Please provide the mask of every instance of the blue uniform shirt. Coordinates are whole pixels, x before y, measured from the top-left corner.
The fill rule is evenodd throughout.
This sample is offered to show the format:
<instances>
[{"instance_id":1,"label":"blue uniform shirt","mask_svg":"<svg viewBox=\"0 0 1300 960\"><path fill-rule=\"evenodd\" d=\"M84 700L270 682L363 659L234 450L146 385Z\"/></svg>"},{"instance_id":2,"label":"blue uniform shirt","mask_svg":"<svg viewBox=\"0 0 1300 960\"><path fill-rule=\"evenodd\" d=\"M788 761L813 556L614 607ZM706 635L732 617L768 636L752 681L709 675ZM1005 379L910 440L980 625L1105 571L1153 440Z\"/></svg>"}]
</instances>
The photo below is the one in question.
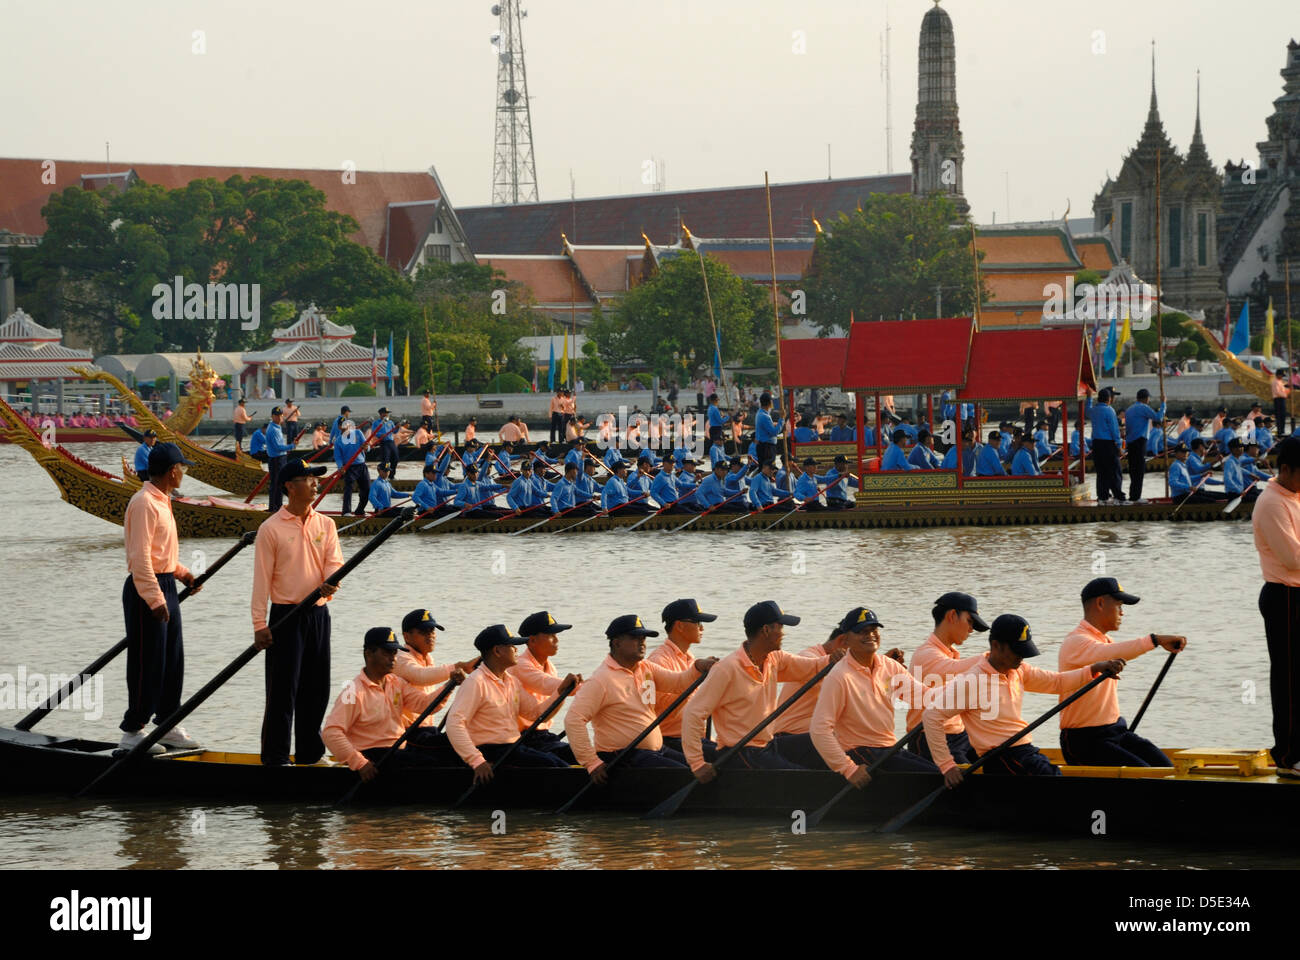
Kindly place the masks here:
<instances>
[{"instance_id":1,"label":"blue uniform shirt","mask_svg":"<svg viewBox=\"0 0 1300 960\"><path fill-rule=\"evenodd\" d=\"M269 459L284 456L293 449L286 441L281 426L272 422L266 426L266 453Z\"/></svg>"},{"instance_id":2,"label":"blue uniform shirt","mask_svg":"<svg viewBox=\"0 0 1300 960\"><path fill-rule=\"evenodd\" d=\"M662 507L674 502L678 495L676 484L669 472L665 469L657 475L651 485L651 494L655 501Z\"/></svg>"},{"instance_id":3,"label":"blue uniform shirt","mask_svg":"<svg viewBox=\"0 0 1300 960\"><path fill-rule=\"evenodd\" d=\"M799 499L805 501L818 498L820 495L816 477L811 473L805 472L798 479L795 485L794 496Z\"/></svg>"},{"instance_id":4,"label":"blue uniform shirt","mask_svg":"<svg viewBox=\"0 0 1300 960\"><path fill-rule=\"evenodd\" d=\"M718 405L714 404L709 404L707 411L708 427L719 427L730 420L729 416L722 413Z\"/></svg>"},{"instance_id":5,"label":"blue uniform shirt","mask_svg":"<svg viewBox=\"0 0 1300 960\"><path fill-rule=\"evenodd\" d=\"M1147 438L1147 454L1160 454L1164 452L1165 448L1165 434L1158 424L1153 424Z\"/></svg>"},{"instance_id":6,"label":"blue uniform shirt","mask_svg":"<svg viewBox=\"0 0 1300 960\"><path fill-rule=\"evenodd\" d=\"M1169 464L1168 477L1170 492L1172 496L1182 496L1188 494L1192 489L1193 485L1186 464L1175 459Z\"/></svg>"},{"instance_id":7,"label":"blue uniform shirt","mask_svg":"<svg viewBox=\"0 0 1300 960\"><path fill-rule=\"evenodd\" d=\"M1191 442L1201 436L1200 431L1195 427L1189 427L1178 436L1178 442L1186 444L1190 448Z\"/></svg>"},{"instance_id":8,"label":"blue uniform shirt","mask_svg":"<svg viewBox=\"0 0 1300 960\"><path fill-rule=\"evenodd\" d=\"M1259 470L1255 463L1255 460L1246 454L1243 454L1238 458L1244 477L1249 481L1268 479L1268 475Z\"/></svg>"},{"instance_id":9,"label":"blue uniform shirt","mask_svg":"<svg viewBox=\"0 0 1300 960\"><path fill-rule=\"evenodd\" d=\"M540 503L534 487L529 480L521 479L511 484L507 493L507 503L510 508L516 511L527 509Z\"/></svg>"},{"instance_id":10,"label":"blue uniform shirt","mask_svg":"<svg viewBox=\"0 0 1300 960\"><path fill-rule=\"evenodd\" d=\"M1022 447L1013 458L1012 463L1011 476L1031 476L1038 475L1042 473L1029 450Z\"/></svg>"},{"instance_id":11,"label":"blue uniform shirt","mask_svg":"<svg viewBox=\"0 0 1300 960\"><path fill-rule=\"evenodd\" d=\"M1053 444L1049 442L1046 430L1039 430L1034 433L1035 447L1037 458L1046 459L1050 457L1058 448Z\"/></svg>"},{"instance_id":12,"label":"blue uniform shirt","mask_svg":"<svg viewBox=\"0 0 1300 960\"><path fill-rule=\"evenodd\" d=\"M134 453L134 466L137 473L148 474L148 459L152 448L146 443L142 442ZM250 452L258 452L253 447L253 441L250 439ZM259 435L256 433L253 436L254 440Z\"/></svg>"},{"instance_id":13,"label":"blue uniform shirt","mask_svg":"<svg viewBox=\"0 0 1300 960\"><path fill-rule=\"evenodd\" d=\"M341 415L332 421L329 432L331 443L336 443L340 434L342 433L342 424L346 418Z\"/></svg>"},{"instance_id":14,"label":"blue uniform shirt","mask_svg":"<svg viewBox=\"0 0 1300 960\"><path fill-rule=\"evenodd\" d=\"M976 476L1001 476L1007 474L997 449L990 445L980 445L976 460ZM952 469L955 469L955 458Z\"/></svg>"},{"instance_id":15,"label":"blue uniform shirt","mask_svg":"<svg viewBox=\"0 0 1300 960\"><path fill-rule=\"evenodd\" d=\"M551 507L553 515L576 506L576 484L565 479L557 482L551 496Z\"/></svg>"},{"instance_id":16,"label":"blue uniform shirt","mask_svg":"<svg viewBox=\"0 0 1300 960\"><path fill-rule=\"evenodd\" d=\"M575 481L576 497L576 503L580 504L593 502L599 498L600 486L589 474L581 473Z\"/></svg>"},{"instance_id":17,"label":"blue uniform shirt","mask_svg":"<svg viewBox=\"0 0 1300 960\"><path fill-rule=\"evenodd\" d=\"M840 474L837 469L833 468L818 479L819 485L825 487L825 495L828 500L833 499L852 502L853 498L848 491L849 486L857 487L858 483L850 477L848 473Z\"/></svg>"},{"instance_id":18,"label":"blue uniform shirt","mask_svg":"<svg viewBox=\"0 0 1300 960\"><path fill-rule=\"evenodd\" d=\"M612 444L607 448L603 458L603 463L612 470L614 465L622 459L622 455L616 444Z\"/></svg>"},{"instance_id":19,"label":"blue uniform shirt","mask_svg":"<svg viewBox=\"0 0 1300 960\"><path fill-rule=\"evenodd\" d=\"M266 449L266 440L264 431L261 427L254 431L250 437L249 446L249 451L250 455L264 452Z\"/></svg>"},{"instance_id":20,"label":"blue uniform shirt","mask_svg":"<svg viewBox=\"0 0 1300 960\"><path fill-rule=\"evenodd\" d=\"M624 481L616 476L612 476L604 484L601 495L601 508L607 512L613 508L625 503L630 499L628 489Z\"/></svg>"},{"instance_id":21,"label":"blue uniform shirt","mask_svg":"<svg viewBox=\"0 0 1300 960\"><path fill-rule=\"evenodd\" d=\"M465 481L458 485L454 505L461 508L473 506L484 506L483 501L500 493L504 488L497 484L486 481Z\"/></svg>"},{"instance_id":22,"label":"blue uniform shirt","mask_svg":"<svg viewBox=\"0 0 1300 960\"><path fill-rule=\"evenodd\" d=\"M1144 402L1135 402L1126 409L1127 442L1131 443L1138 439L1148 437L1152 422L1160 420L1165 416L1167 404L1162 403L1158 411L1154 410Z\"/></svg>"},{"instance_id":23,"label":"blue uniform shirt","mask_svg":"<svg viewBox=\"0 0 1300 960\"><path fill-rule=\"evenodd\" d=\"M747 498L751 508L756 510L767 506L775 502L777 498L777 489L772 480L760 472L753 479L749 487Z\"/></svg>"},{"instance_id":24,"label":"blue uniform shirt","mask_svg":"<svg viewBox=\"0 0 1300 960\"><path fill-rule=\"evenodd\" d=\"M915 469L908 461L901 446L891 444L884 454L881 466L881 471L905 471Z\"/></svg>"},{"instance_id":25,"label":"blue uniform shirt","mask_svg":"<svg viewBox=\"0 0 1300 960\"><path fill-rule=\"evenodd\" d=\"M1258 427L1255 431L1254 436L1255 440L1259 445L1261 454L1266 453L1274 445L1275 441L1273 435L1263 427Z\"/></svg>"},{"instance_id":26,"label":"blue uniform shirt","mask_svg":"<svg viewBox=\"0 0 1300 960\"><path fill-rule=\"evenodd\" d=\"M1118 445L1121 440L1117 415L1112 407L1108 404L1098 403L1091 408L1089 416L1092 427L1092 440L1110 440Z\"/></svg>"},{"instance_id":27,"label":"blue uniform shirt","mask_svg":"<svg viewBox=\"0 0 1300 960\"><path fill-rule=\"evenodd\" d=\"M1217 441L1219 451L1226 455L1230 441L1236 437L1236 431L1230 427L1224 427L1215 434L1215 440Z\"/></svg>"},{"instance_id":28,"label":"blue uniform shirt","mask_svg":"<svg viewBox=\"0 0 1300 960\"><path fill-rule=\"evenodd\" d=\"M584 459L584 455L583 448L579 447L572 447L565 455L564 460L565 464L574 464L578 466L581 472L582 463Z\"/></svg>"},{"instance_id":29,"label":"blue uniform shirt","mask_svg":"<svg viewBox=\"0 0 1300 960\"><path fill-rule=\"evenodd\" d=\"M941 463L941 458L932 449L925 445L916 444L908 456L908 463L919 469L937 469Z\"/></svg>"},{"instance_id":30,"label":"blue uniform shirt","mask_svg":"<svg viewBox=\"0 0 1300 960\"><path fill-rule=\"evenodd\" d=\"M963 450L962 455L962 463L965 476L976 476L976 469L977 453ZM958 445L954 445L947 452L942 463L942 469L956 469Z\"/></svg>"},{"instance_id":31,"label":"blue uniform shirt","mask_svg":"<svg viewBox=\"0 0 1300 960\"><path fill-rule=\"evenodd\" d=\"M680 504L685 505L693 505L695 501L695 492L698 486L693 474L680 470L673 478L676 485Z\"/></svg>"},{"instance_id":32,"label":"blue uniform shirt","mask_svg":"<svg viewBox=\"0 0 1300 960\"><path fill-rule=\"evenodd\" d=\"M1079 448L1080 436L1080 430L1076 427L1071 431L1070 446L1070 451L1071 457L1077 459L1080 454ZM1084 437L1085 451L1091 452L1091 441Z\"/></svg>"},{"instance_id":33,"label":"blue uniform shirt","mask_svg":"<svg viewBox=\"0 0 1300 960\"><path fill-rule=\"evenodd\" d=\"M365 438L360 430L355 429L339 436L333 447L334 458L338 469L342 469L356 452L364 446ZM352 463L357 464L364 464L366 455L363 449Z\"/></svg>"},{"instance_id":34,"label":"blue uniform shirt","mask_svg":"<svg viewBox=\"0 0 1300 960\"><path fill-rule=\"evenodd\" d=\"M757 442L766 443L774 442L781 430L784 423L783 419L774 422L769 412L760 408L756 416L755 427Z\"/></svg>"},{"instance_id":35,"label":"blue uniform shirt","mask_svg":"<svg viewBox=\"0 0 1300 960\"><path fill-rule=\"evenodd\" d=\"M396 431L396 424L387 416L378 421L372 428L374 437L381 442L386 439Z\"/></svg>"},{"instance_id":36,"label":"blue uniform shirt","mask_svg":"<svg viewBox=\"0 0 1300 960\"><path fill-rule=\"evenodd\" d=\"M856 440L856 428L846 426L844 427L836 426L830 430L830 440L833 442L852 442Z\"/></svg>"},{"instance_id":37,"label":"blue uniform shirt","mask_svg":"<svg viewBox=\"0 0 1300 960\"><path fill-rule=\"evenodd\" d=\"M804 443L815 442L817 438L815 433L810 427L801 426L795 428L793 432L793 439L797 442Z\"/></svg>"},{"instance_id":38,"label":"blue uniform shirt","mask_svg":"<svg viewBox=\"0 0 1300 960\"><path fill-rule=\"evenodd\" d=\"M439 478L435 478L432 482L426 479L421 480L411 497L413 503L423 511L432 509L455 496L456 487Z\"/></svg>"},{"instance_id":39,"label":"blue uniform shirt","mask_svg":"<svg viewBox=\"0 0 1300 960\"><path fill-rule=\"evenodd\" d=\"M707 509L715 506L724 501L730 494L725 489L723 482L719 480L716 474L711 474L703 480L695 491L694 498L697 506Z\"/></svg>"},{"instance_id":40,"label":"blue uniform shirt","mask_svg":"<svg viewBox=\"0 0 1300 960\"><path fill-rule=\"evenodd\" d=\"M1223 476L1223 485L1225 492L1234 496L1241 494L1246 484L1241 463L1238 458L1227 456L1222 462Z\"/></svg>"},{"instance_id":41,"label":"blue uniform shirt","mask_svg":"<svg viewBox=\"0 0 1300 960\"><path fill-rule=\"evenodd\" d=\"M391 507L393 499L405 499L410 495L403 493L394 493L390 480L378 478L371 483L369 490L369 502L376 512Z\"/></svg>"},{"instance_id":42,"label":"blue uniform shirt","mask_svg":"<svg viewBox=\"0 0 1300 960\"><path fill-rule=\"evenodd\" d=\"M729 497L739 492L745 487L745 475L744 471L737 471L733 470L726 475L724 482L724 489Z\"/></svg>"}]
</instances>

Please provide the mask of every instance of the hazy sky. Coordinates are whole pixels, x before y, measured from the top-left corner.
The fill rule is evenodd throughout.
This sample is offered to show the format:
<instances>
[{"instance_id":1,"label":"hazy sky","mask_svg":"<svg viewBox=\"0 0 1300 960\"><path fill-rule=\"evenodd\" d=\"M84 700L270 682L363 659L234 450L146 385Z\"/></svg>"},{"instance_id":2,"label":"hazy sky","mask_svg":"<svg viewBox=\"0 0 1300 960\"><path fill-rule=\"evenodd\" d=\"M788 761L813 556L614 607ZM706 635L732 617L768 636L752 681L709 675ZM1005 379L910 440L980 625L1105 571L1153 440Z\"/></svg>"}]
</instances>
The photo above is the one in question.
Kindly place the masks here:
<instances>
[{"instance_id":1,"label":"hazy sky","mask_svg":"<svg viewBox=\"0 0 1300 960\"><path fill-rule=\"evenodd\" d=\"M105 140L121 160L304 167L421 170L433 164L457 207L490 202L496 69L492 0L128 0L0 0L0 156L87 159L103 157ZM668 190L760 183L766 169L775 182L825 178L829 142L836 177L885 173L885 96L880 53L887 6L880 0L531 0L523 27L541 199L567 198L572 169L579 197L641 192L645 160L663 158ZM1286 42L1300 33L1300 9L1294 0L1261 0L1241 5L1215 0L1093 0L1085 5L1043 0L944 0L955 26L966 192L978 222L1008 218L1020 220L1062 215L1090 215L1093 196L1141 134L1149 99L1151 39L1157 39L1157 78L1162 118L1174 143L1185 153L1193 132L1196 69L1202 69L1202 121L1210 157L1257 160L1256 145L1280 89ZM906 171L915 104L918 27L932 0L891 0L893 170ZM204 31L205 54L193 53L196 30Z\"/></svg>"}]
</instances>

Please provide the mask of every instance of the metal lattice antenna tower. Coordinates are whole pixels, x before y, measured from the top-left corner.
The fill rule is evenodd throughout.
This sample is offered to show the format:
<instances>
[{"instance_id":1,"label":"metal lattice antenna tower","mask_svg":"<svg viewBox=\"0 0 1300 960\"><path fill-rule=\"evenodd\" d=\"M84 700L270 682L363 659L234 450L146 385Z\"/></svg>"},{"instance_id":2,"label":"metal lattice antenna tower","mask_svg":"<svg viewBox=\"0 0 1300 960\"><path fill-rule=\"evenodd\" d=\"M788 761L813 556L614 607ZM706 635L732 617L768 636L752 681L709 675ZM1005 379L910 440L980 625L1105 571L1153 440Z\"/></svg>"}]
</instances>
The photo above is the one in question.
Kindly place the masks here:
<instances>
[{"instance_id":1,"label":"metal lattice antenna tower","mask_svg":"<svg viewBox=\"0 0 1300 960\"><path fill-rule=\"evenodd\" d=\"M521 22L528 13L520 9L520 0L502 0L491 8L492 15L499 17L499 32L493 35L492 42L498 53L498 68L492 203L496 205L538 201L538 194Z\"/></svg>"}]
</instances>

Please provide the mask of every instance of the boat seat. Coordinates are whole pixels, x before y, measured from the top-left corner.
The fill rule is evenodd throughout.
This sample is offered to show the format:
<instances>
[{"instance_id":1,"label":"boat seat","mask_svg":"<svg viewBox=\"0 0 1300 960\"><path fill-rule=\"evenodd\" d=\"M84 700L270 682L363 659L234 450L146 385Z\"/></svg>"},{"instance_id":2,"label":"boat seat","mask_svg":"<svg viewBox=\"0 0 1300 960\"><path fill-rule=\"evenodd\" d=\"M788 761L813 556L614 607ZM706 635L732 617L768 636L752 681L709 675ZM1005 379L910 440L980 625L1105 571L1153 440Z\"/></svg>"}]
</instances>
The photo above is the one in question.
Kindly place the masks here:
<instances>
[{"instance_id":1,"label":"boat seat","mask_svg":"<svg viewBox=\"0 0 1300 960\"><path fill-rule=\"evenodd\" d=\"M1273 766L1267 750L1262 749L1254 750L1237 750L1217 748L1194 748L1176 751L1170 755L1178 776L1185 776L1193 773L1247 777L1272 775Z\"/></svg>"}]
</instances>

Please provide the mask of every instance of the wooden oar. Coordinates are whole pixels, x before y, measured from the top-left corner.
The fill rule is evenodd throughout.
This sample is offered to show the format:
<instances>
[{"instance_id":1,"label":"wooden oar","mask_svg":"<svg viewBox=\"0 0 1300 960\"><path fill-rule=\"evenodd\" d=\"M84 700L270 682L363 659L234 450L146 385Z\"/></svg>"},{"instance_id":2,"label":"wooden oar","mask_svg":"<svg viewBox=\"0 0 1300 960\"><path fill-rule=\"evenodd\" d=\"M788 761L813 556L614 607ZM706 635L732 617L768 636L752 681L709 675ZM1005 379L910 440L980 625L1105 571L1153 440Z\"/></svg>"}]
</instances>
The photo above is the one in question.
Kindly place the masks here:
<instances>
[{"instance_id":1,"label":"wooden oar","mask_svg":"<svg viewBox=\"0 0 1300 960\"><path fill-rule=\"evenodd\" d=\"M498 494L495 493L490 496L482 500L464 507L459 511L439 518L422 528L422 530L429 530L449 521L463 516L468 512L478 507L495 499Z\"/></svg>"},{"instance_id":2,"label":"wooden oar","mask_svg":"<svg viewBox=\"0 0 1300 960\"><path fill-rule=\"evenodd\" d=\"M681 531L703 517L708 515L728 503L745 494L745 490L742 490L711 507L699 514L692 517L685 522L669 532L674 533Z\"/></svg>"},{"instance_id":3,"label":"wooden oar","mask_svg":"<svg viewBox=\"0 0 1300 960\"><path fill-rule=\"evenodd\" d=\"M1211 474L1207 472L1200 482L1189 492L1183 496L1182 500L1170 516L1175 516L1197 491L1211 478Z\"/></svg>"},{"instance_id":4,"label":"wooden oar","mask_svg":"<svg viewBox=\"0 0 1300 960\"><path fill-rule=\"evenodd\" d=\"M553 703L535 719L531 725L491 764L491 772L494 773L525 739L552 715L562 704L574 686L574 681L565 684L556 692ZM476 778L454 803L453 808L458 807L465 801L476 788L478 782Z\"/></svg>"},{"instance_id":5,"label":"wooden oar","mask_svg":"<svg viewBox=\"0 0 1300 960\"><path fill-rule=\"evenodd\" d=\"M442 688L435 697L420 714L406 729L401 736L375 764L377 773L385 763L405 744L413 733L418 730L425 719L437 709L451 692L461 681L453 675ZM347 804L355 794L364 781L359 778L349 790L336 802L335 806L342 806Z\"/></svg>"},{"instance_id":6,"label":"wooden oar","mask_svg":"<svg viewBox=\"0 0 1300 960\"><path fill-rule=\"evenodd\" d=\"M722 525L726 527L740 521L767 511L781 504L787 504L792 501L792 497L788 496L783 498L779 498L772 503L736 518Z\"/></svg>"},{"instance_id":7,"label":"wooden oar","mask_svg":"<svg viewBox=\"0 0 1300 960\"><path fill-rule=\"evenodd\" d=\"M1171 667L1179 651L1173 650L1169 654L1157 677L1142 704L1138 712L1129 728L1129 732L1134 732L1141 720L1167 673Z\"/></svg>"},{"instance_id":8,"label":"wooden oar","mask_svg":"<svg viewBox=\"0 0 1300 960\"><path fill-rule=\"evenodd\" d=\"M812 498L806 498L793 509L763 529L766 531L770 530L777 526L795 512L798 512L810 500L814 500L820 497L820 495L834 483L818 486L816 495Z\"/></svg>"},{"instance_id":9,"label":"wooden oar","mask_svg":"<svg viewBox=\"0 0 1300 960\"><path fill-rule=\"evenodd\" d=\"M516 536L527 533L544 525L552 520L557 519L581 507L587 506L589 502L576 503L571 507L547 517L540 521L530 526L517 531L513 531L509 536Z\"/></svg>"},{"instance_id":10,"label":"wooden oar","mask_svg":"<svg viewBox=\"0 0 1300 960\"><path fill-rule=\"evenodd\" d=\"M1222 512L1225 514L1231 513L1239 507L1245 496L1261 481L1256 480L1244 489L1241 494L1227 504Z\"/></svg>"},{"instance_id":11,"label":"wooden oar","mask_svg":"<svg viewBox=\"0 0 1300 960\"><path fill-rule=\"evenodd\" d=\"M620 528L626 532L630 532L636 529L649 520L659 515L687 497L691 496L696 492L694 487L689 491L668 504L661 507L629 527Z\"/></svg>"},{"instance_id":12,"label":"wooden oar","mask_svg":"<svg viewBox=\"0 0 1300 960\"><path fill-rule=\"evenodd\" d=\"M76 690L90 677L96 674L127 647L129 639L125 637L116 644L59 689L48 697L44 703L16 723L14 728L24 731L29 730ZM253 543L256 537L256 531L248 531L242 535L238 542L229 549L200 575L196 578L192 587L185 587L178 595L178 602L182 602L200 587L245 547Z\"/></svg>"},{"instance_id":13,"label":"wooden oar","mask_svg":"<svg viewBox=\"0 0 1300 960\"><path fill-rule=\"evenodd\" d=\"M608 516L627 506L647 499L651 495L645 494L640 497L629 500L612 508L607 511L602 511L580 520L555 532L557 534L561 534L582 525L595 519Z\"/></svg>"},{"instance_id":14,"label":"wooden oar","mask_svg":"<svg viewBox=\"0 0 1300 960\"><path fill-rule=\"evenodd\" d=\"M728 748L716 757L712 764L717 771L770 724L793 705L796 701L813 688L829 673L837 661L832 660L779 706L776 710L765 718L734 745ZM701 782L693 776L689 783L644 815L643 819L665 818L673 815L689 795Z\"/></svg>"},{"instance_id":15,"label":"wooden oar","mask_svg":"<svg viewBox=\"0 0 1300 960\"><path fill-rule=\"evenodd\" d=\"M867 768L868 776L872 775L887 761L902 750L923 731L923 724L919 723L883 755L871 763ZM821 807L811 813L806 819L806 827L810 829L816 827L833 807L848 794L857 788L853 783L847 783L843 788Z\"/></svg>"},{"instance_id":16,"label":"wooden oar","mask_svg":"<svg viewBox=\"0 0 1300 960\"><path fill-rule=\"evenodd\" d=\"M255 642L244 650L240 655L131 749L76 794L80 797L91 791L99 784L108 779L125 764L144 754L168 732L182 721L259 653L260 649ZM389 538L410 517L405 513L395 518L341 567L328 577L324 582L335 586ZM272 626L273 631L314 606L321 597L321 591L319 586ZM413 513L413 507L405 510Z\"/></svg>"},{"instance_id":17,"label":"wooden oar","mask_svg":"<svg viewBox=\"0 0 1300 960\"><path fill-rule=\"evenodd\" d=\"M614 758L603 765L607 774L611 771L657 727L670 715L684 703L694 691L706 678L708 674L702 674L683 691L643 730L626 746L619 751ZM596 782L590 779L580 790L556 811L557 814L565 814Z\"/></svg>"},{"instance_id":18,"label":"wooden oar","mask_svg":"<svg viewBox=\"0 0 1300 960\"><path fill-rule=\"evenodd\" d=\"M1109 672L1103 672L1036 720L1004 741L997 747L980 757L963 772L966 777L990 760L1002 754L1018 741L1070 704L1086 694L1107 679L1111 679L1114 675ZM896 832L929 807L947 788L946 784L942 784L921 800L883 825L877 832L884 833Z\"/></svg>"}]
</instances>

